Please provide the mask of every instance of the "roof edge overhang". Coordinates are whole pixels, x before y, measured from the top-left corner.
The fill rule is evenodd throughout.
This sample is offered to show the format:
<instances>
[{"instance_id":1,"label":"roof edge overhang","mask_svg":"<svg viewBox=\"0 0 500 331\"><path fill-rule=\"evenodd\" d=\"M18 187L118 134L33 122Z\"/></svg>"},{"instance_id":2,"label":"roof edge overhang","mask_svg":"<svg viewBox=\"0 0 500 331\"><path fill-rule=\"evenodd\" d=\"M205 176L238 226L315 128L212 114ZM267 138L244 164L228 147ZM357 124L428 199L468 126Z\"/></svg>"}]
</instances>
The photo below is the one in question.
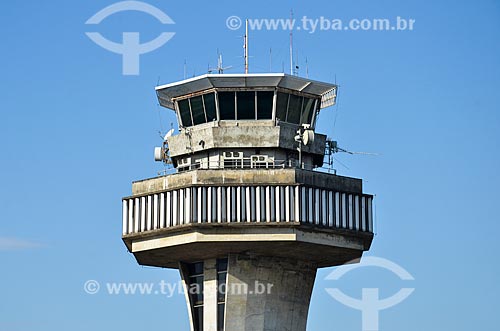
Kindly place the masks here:
<instances>
[{"instance_id":1,"label":"roof edge overhang","mask_svg":"<svg viewBox=\"0 0 500 331\"><path fill-rule=\"evenodd\" d=\"M282 88L294 91L315 95L321 98L321 108L325 108L335 104L338 86L337 85L308 79L283 73L253 73L249 74L206 74L176 82L171 83L155 87L160 105L174 110L174 99L176 98L211 89L224 88L260 88L264 87L271 88Z\"/></svg>"}]
</instances>

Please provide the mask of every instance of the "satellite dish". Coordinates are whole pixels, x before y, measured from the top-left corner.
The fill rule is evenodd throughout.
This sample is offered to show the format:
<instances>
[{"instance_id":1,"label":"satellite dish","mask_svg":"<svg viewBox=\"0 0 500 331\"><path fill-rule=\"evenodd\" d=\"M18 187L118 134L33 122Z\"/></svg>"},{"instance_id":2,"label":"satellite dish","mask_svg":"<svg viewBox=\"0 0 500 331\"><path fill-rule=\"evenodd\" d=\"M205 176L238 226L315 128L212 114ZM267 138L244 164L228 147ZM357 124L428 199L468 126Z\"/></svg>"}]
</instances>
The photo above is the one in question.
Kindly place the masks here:
<instances>
[{"instance_id":1,"label":"satellite dish","mask_svg":"<svg viewBox=\"0 0 500 331\"><path fill-rule=\"evenodd\" d=\"M174 133L174 129L172 129L174 128L170 129L164 137L164 140L166 140Z\"/></svg>"},{"instance_id":2,"label":"satellite dish","mask_svg":"<svg viewBox=\"0 0 500 331\"><path fill-rule=\"evenodd\" d=\"M155 147L154 151L154 155L155 161L164 161L164 156L165 152L164 148L160 147Z\"/></svg>"},{"instance_id":3,"label":"satellite dish","mask_svg":"<svg viewBox=\"0 0 500 331\"><path fill-rule=\"evenodd\" d=\"M314 131L309 129L305 129L303 134L302 137L302 138L304 145L312 144L314 141Z\"/></svg>"}]
</instances>

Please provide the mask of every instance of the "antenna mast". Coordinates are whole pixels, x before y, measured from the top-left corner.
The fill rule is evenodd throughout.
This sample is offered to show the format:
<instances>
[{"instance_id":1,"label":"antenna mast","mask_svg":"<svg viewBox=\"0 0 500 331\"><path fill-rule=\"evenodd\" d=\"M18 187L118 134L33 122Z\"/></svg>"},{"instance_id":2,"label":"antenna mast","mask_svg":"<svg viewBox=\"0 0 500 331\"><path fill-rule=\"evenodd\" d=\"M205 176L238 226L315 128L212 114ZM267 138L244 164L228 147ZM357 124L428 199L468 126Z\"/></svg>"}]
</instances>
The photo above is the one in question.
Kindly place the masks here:
<instances>
[{"instance_id":1,"label":"antenna mast","mask_svg":"<svg viewBox=\"0 0 500 331\"><path fill-rule=\"evenodd\" d=\"M309 78L309 70L307 56L305 60L306 66L306 78Z\"/></svg>"},{"instance_id":2,"label":"antenna mast","mask_svg":"<svg viewBox=\"0 0 500 331\"><path fill-rule=\"evenodd\" d=\"M290 74L292 75L294 74L293 61L293 29L292 25L293 19L293 11L291 8L290 13L290 22L289 26L290 30L290 68Z\"/></svg>"},{"instance_id":3,"label":"antenna mast","mask_svg":"<svg viewBox=\"0 0 500 331\"><path fill-rule=\"evenodd\" d=\"M232 68L232 66L231 66L224 67L223 64L222 52L221 54L217 48L217 67L215 68L208 68L208 73L210 74L215 71L219 74L223 74L225 70Z\"/></svg>"},{"instance_id":4,"label":"antenna mast","mask_svg":"<svg viewBox=\"0 0 500 331\"><path fill-rule=\"evenodd\" d=\"M248 19L246 19L245 22L245 27L244 46L244 50L245 68L245 74L248 74Z\"/></svg>"},{"instance_id":5,"label":"antenna mast","mask_svg":"<svg viewBox=\"0 0 500 331\"><path fill-rule=\"evenodd\" d=\"M272 72L272 48L270 48L270 50L269 57L270 55L269 62L269 72Z\"/></svg>"}]
</instances>

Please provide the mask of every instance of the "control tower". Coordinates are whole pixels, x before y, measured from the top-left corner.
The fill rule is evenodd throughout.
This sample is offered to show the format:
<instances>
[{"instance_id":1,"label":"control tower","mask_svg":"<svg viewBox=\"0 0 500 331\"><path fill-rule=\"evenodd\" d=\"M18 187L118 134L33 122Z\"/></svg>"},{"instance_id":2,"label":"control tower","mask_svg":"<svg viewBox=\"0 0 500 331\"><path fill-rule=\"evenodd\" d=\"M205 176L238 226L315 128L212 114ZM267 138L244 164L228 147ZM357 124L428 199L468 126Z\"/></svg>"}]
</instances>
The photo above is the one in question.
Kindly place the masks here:
<instances>
[{"instance_id":1,"label":"control tower","mask_svg":"<svg viewBox=\"0 0 500 331\"><path fill-rule=\"evenodd\" d=\"M373 238L372 217L372 195L363 194L361 179L340 176L319 171L324 159L327 137L315 131L319 113L336 102L337 86L281 73L273 74L209 74L157 87L156 91L160 105L175 112L179 125L179 134L168 133L163 146L155 150L155 159L174 165L175 173L133 182L131 196L123 198L123 240L140 265L179 269L184 287L192 331L267 331L276 330L305 331L310 300L317 269L339 265L360 257L370 246Z\"/></svg>"}]
</instances>

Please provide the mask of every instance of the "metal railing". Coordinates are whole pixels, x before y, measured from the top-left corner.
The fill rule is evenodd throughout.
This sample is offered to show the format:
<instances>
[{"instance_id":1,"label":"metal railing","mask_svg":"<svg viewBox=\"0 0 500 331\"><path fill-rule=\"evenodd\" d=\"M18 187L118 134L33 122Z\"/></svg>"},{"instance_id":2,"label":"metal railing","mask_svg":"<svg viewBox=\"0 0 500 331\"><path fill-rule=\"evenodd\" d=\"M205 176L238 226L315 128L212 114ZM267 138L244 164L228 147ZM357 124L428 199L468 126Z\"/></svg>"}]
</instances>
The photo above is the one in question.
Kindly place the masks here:
<instances>
[{"instance_id":1,"label":"metal railing","mask_svg":"<svg viewBox=\"0 0 500 331\"><path fill-rule=\"evenodd\" d=\"M299 161L294 159L284 160L275 160L268 157L260 156L266 158L261 160L257 160L252 157L249 157L225 159L221 161L204 161L191 164L179 164L176 168L178 172L200 169L206 170L211 169L276 169L299 168L306 170L312 170L318 168L308 164L302 163L302 167L299 166Z\"/></svg>"},{"instance_id":2,"label":"metal railing","mask_svg":"<svg viewBox=\"0 0 500 331\"><path fill-rule=\"evenodd\" d=\"M373 233L372 195L349 193L304 186L286 185L268 185L266 186L198 186L165 191L144 196L123 198L123 235L134 234L161 229L196 223L271 223L290 222L301 223L324 228L341 229Z\"/></svg>"}]
</instances>

